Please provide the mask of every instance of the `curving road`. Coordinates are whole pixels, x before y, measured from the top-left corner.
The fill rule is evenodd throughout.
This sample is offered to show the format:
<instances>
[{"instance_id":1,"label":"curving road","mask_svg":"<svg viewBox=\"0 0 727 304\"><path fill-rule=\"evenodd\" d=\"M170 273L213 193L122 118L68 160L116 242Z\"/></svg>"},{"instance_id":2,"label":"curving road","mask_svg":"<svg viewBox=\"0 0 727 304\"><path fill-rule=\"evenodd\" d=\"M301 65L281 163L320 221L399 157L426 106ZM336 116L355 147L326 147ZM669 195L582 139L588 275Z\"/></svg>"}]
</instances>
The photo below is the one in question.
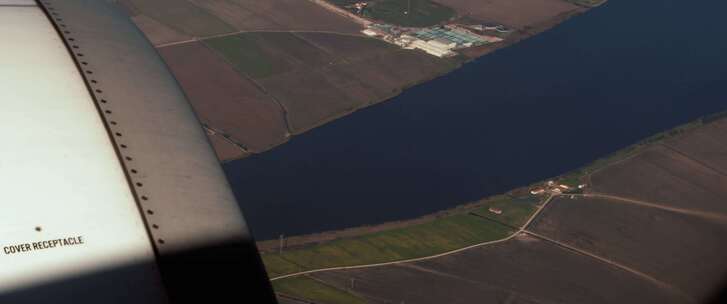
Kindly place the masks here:
<instances>
[{"instance_id":1,"label":"curving road","mask_svg":"<svg viewBox=\"0 0 727 304\"><path fill-rule=\"evenodd\" d=\"M467 250L487 245L499 243L509 240L526 231L526 229L530 224L541 212L555 196L550 194L531 216L528 220L520 229L506 237L501 239L479 243L458 249L434 255L410 259L387 262L350 266L345 266L325 268L298 272L271 278L271 281L273 281L298 276L323 272L340 270L359 269L376 267L408 263L433 259L458 253Z\"/></svg>"}]
</instances>

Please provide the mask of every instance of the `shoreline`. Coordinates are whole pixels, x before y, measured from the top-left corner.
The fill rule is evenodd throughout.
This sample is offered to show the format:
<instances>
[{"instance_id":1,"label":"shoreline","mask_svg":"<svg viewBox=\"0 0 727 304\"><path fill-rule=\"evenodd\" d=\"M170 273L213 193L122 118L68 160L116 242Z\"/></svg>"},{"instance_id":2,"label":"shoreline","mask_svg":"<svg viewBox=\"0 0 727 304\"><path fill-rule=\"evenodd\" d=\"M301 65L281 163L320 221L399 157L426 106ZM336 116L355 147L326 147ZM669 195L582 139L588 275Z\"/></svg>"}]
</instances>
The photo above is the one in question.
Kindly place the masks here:
<instances>
[{"instance_id":1,"label":"shoreline","mask_svg":"<svg viewBox=\"0 0 727 304\"><path fill-rule=\"evenodd\" d=\"M493 201L504 198L512 198L530 194L529 190L534 186L544 184L549 180L568 184L579 183L591 184L590 175L609 165L620 162L659 142L681 135L716 121L727 119L727 111L722 111L700 117L694 120L654 134L594 160L578 168L547 179L512 189L504 193L488 196L478 200L461 204L418 217L385 222L376 224L358 226L335 230L322 231L322 232L285 237L284 247L286 250L306 247L337 240L357 237L369 234L426 223L448 216L463 214L482 207ZM256 242L258 249L261 253L271 253L280 249L280 239L270 239Z\"/></svg>"},{"instance_id":2,"label":"shoreline","mask_svg":"<svg viewBox=\"0 0 727 304\"><path fill-rule=\"evenodd\" d=\"M527 39L535 36L553 28L570 19L581 15L596 7L587 7L579 6L579 8L563 13L551 19L514 32L506 39L498 43L465 49L462 53L452 59L440 59L452 61L453 67L443 72L430 75L421 80L410 83L397 89L387 96L377 100L373 100L362 105L334 115L319 122L309 128L295 132L288 128L288 135L283 142L269 147L262 151L245 150L246 154L238 158L221 160L222 164L243 160L253 155L265 153L287 143L293 138L360 111L382 103L388 102L401 94L405 91L414 87L425 84L456 71L465 65L471 63L480 58L491 54L502 49L507 48ZM281 103L280 106L284 113L289 112ZM603 0L601 4L606 3L608 0Z\"/></svg>"}]
</instances>

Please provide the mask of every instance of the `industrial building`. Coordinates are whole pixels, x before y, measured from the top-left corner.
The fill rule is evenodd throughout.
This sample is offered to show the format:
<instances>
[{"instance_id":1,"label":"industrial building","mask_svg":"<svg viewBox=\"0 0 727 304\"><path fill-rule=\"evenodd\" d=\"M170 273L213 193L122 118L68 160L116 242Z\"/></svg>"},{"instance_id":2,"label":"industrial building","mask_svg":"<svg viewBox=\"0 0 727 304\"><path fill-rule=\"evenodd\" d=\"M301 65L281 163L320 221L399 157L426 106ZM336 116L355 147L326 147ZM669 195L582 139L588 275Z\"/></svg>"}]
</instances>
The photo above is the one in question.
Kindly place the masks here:
<instances>
[{"instance_id":1,"label":"industrial building","mask_svg":"<svg viewBox=\"0 0 727 304\"><path fill-rule=\"evenodd\" d=\"M385 24L371 24L361 32L369 37L377 37L406 49L419 49L431 55L439 57L448 57L456 55L455 50L465 48L501 41L502 39L496 37L484 36L473 33L468 30L455 25L439 26L420 29L403 28Z\"/></svg>"},{"instance_id":2,"label":"industrial building","mask_svg":"<svg viewBox=\"0 0 727 304\"><path fill-rule=\"evenodd\" d=\"M451 50L455 47L451 44L446 44L439 41L434 40L426 41L418 39L411 43L411 46L417 49L421 49L427 53L439 57L448 57L453 56L456 54Z\"/></svg>"},{"instance_id":3,"label":"industrial building","mask_svg":"<svg viewBox=\"0 0 727 304\"><path fill-rule=\"evenodd\" d=\"M414 33L414 36L420 39L427 41L433 40L448 41L455 44L458 48L475 46L484 44L488 42L481 36L470 32L464 29L454 26L443 26L441 27L426 28Z\"/></svg>"}]
</instances>

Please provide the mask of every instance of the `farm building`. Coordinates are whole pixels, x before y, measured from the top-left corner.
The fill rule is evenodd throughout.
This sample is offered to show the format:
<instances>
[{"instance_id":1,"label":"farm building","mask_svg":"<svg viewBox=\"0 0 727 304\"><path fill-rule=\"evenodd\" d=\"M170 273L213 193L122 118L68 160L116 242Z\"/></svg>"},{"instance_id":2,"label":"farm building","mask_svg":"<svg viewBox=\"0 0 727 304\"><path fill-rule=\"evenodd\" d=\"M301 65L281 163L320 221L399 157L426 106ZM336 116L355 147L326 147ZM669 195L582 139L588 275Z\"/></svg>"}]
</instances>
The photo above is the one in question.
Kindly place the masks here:
<instances>
[{"instance_id":1,"label":"farm building","mask_svg":"<svg viewBox=\"0 0 727 304\"><path fill-rule=\"evenodd\" d=\"M456 54L452 51L453 47L434 41L426 41L419 39L412 42L411 46L415 48L420 49L424 51L429 54L439 57L448 57Z\"/></svg>"},{"instance_id":2,"label":"farm building","mask_svg":"<svg viewBox=\"0 0 727 304\"><path fill-rule=\"evenodd\" d=\"M470 32L462 28L451 26L447 26L445 27L436 27L423 29L414 33L417 38L427 41L436 40L447 41L456 45L456 47L469 47L484 44L488 42L479 35Z\"/></svg>"},{"instance_id":3,"label":"farm building","mask_svg":"<svg viewBox=\"0 0 727 304\"><path fill-rule=\"evenodd\" d=\"M498 215L502 214L502 210L494 207L490 207L488 210L493 213Z\"/></svg>"}]
</instances>

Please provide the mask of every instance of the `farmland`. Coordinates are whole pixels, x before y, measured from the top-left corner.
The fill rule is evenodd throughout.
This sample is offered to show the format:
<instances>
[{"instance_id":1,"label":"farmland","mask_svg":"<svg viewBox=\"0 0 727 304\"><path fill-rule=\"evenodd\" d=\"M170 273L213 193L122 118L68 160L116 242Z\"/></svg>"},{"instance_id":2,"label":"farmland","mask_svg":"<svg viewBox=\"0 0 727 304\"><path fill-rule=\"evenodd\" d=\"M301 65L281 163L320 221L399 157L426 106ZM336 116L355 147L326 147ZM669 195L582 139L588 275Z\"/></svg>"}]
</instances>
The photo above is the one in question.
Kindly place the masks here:
<instances>
[{"instance_id":1,"label":"farmland","mask_svg":"<svg viewBox=\"0 0 727 304\"><path fill-rule=\"evenodd\" d=\"M369 38L346 36L340 38L336 35L321 33L302 34L284 33L245 33L206 40L203 42L214 50L244 76L256 80L266 93L276 100L284 107L291 133L298 134L331 120L392 95L404 86L413 84L425 75L439 75L456 67L456 62L435 59L423 54L408 52ZM343 52L337 49L350 49L349 45L354 45L359 51ZM408 67L396 69L396 64Z\"/></svg>"},{"instance_id":2,"label":"farmland","mask_svg":"<svg viewBox=\"0 0 727 304\"><path fill-rule=\"evenodd\" d=\"M266 1L246 0L201 1L197 0L162 0L154 1L132 0L119 0L121 4L131 16L134 21L154 44L162 44L182 41L192 37L202 38L216 35L227 34L239 31L321 31L352 34L360 32L360 27L346 18L322 9L313 2L296 0L270 0ZM158 35L162 32L166 32L168 36Z\"/></svg>"},{"instance_id":3,"label":"farmland","mask_svg":"<svg viewBox=\"0 0 727 304\"><path fill-rule=\"evenodd\" d=\"M478 243L504 238L513 230L500 224L467 214L461 214L434 220L414 226L375 233L358 237L336 240L322 244L284 251L282 255L273 252L262 255L270 276L274 277L294 272L331 267L356 265L394 261L414 258L436 254Z\"/></svg>"},{"instance_id":4,"label":"farmland","mask_svg":"<svg viewBox=\"0 0 727 304\"><path fill-rule=\"evenodd\" d=\"M698 297L711 294L713 286L703 282L717 282L722 279L727 263L722 254L727 250L727 243L722 241L727 230L727 223L714 222L693 216L605 199L580 197L575 199L559 198L551 205L533 225L533 231L548 237L608 258L660 279L692 295L700 301L708 300ZM692 278L701 277L699 281Z\"/></svg>"},{"instance_id":5,"label":"farmland","mask_svg":"<svg viewBox=\"0 0 727 304\"><path fill-rule=\"evenodd\" d=\"M727 147L717 139L724 134L727 120L699 120L656 135L585 167L579 181L591 181L584 194L564 194L553 199L521 233L502 242L493 243L430 259L361 268L323 271L304 276L363 298L369 303L470 303L474 301L531 303L554 302L593 303L683 303L709 301L727 274L727 263L721 254L727 250L723 237L727 231L725 174L721 172L727 155ZM437 219L458 222L466 215L491 223L501 223L505 227L520 227L537 206L534 198L500 196L485 201L456 215ZM449 225L426 225L426 235L442 235L442 241L413 233L406 238L421 241L415 248L430 248L446 239L459 240L463 231L477 231L472 229L454 229ZM296 263L285 264L274 259L289 261L284 256L270 254L265 256L267 265L277 265L273 273L296 272ZM361 252L360 246L335 240L314 245L318 249L339 241L337 251ZM376 249L387 253L403 240L394 243L380 242ZM367 239L370 235L362 234L352 239ZM406 231L410 228L405 226L393 231ZM491 211L499 209L503 211L500 216ZM342 265L340 260L326 266ZM284 282L296 276L275 281ZM338 255L350 261L350 256ZM323 300L312 296L311 300Z\"/></svg>"},{"instance_id":6,"label":"farmland","mask_svg":"<svg viewBox=\"0 0 727 304\"><path fill-rule=\"evenodd\" d=\"M247 156L247 152L243 150L237 145L231 142L225 137L219 133L215 134L208 134L208 138L210 139L210 143L213 147L217 155L218 159L232 159L241 158Z\"/></svg>"},{"instance_id":7,"label":"farmland","mask_svg":"<svg viewBox=\"0 0 727 304\"><path fill-rule=\"evenodd\" d=\"M417 27L423 27L435 25L446 21L454 17L456 13L452 8L429 0L381 0L374 2L366 12L366 16L375 20L379 20L387 23L404 26Z\"/></svg>"},{"instance_id":8,"label":"farmland","mask_svg":"<svg viewBox=\"0 0 727 304\"><path fill-rule=\"evenodd\" d=\"M181 33L192 36L207 36L226 33L234 31L232 27L214 15L204 10L199 9L198 7L187 1L169 0L157 0L153 1L135 0L126 0L121 4L124 4L132 10L150 18L156 21L161 25L175 30Z\"/></svg>"},{"instance_id":9,"label":"farmland","mask_svg":"<svg viewBox=\"0 0 727 304\"><path fill-rule=\"evenodd\" d=\"M689 136L674 138L665 141L665 145L692 159L696 159L703 165L723 174L727 174L727 159L723 153L715 153L715 151L727 151L727 144L724 140L724 134L727 134L727 123L724 119L705 126L693 131Z\"/></svg>"},{"instance_id":10,"label":"farmland","mask_svg":"<svg viewBox=\"0 0 727 304\"><path fill-rule=\"evenodd\" d=\"M565 1L559 0L521 0L499 1L482 1L460 0L441 0L437 2L453 8L459 12L466 12L468 17L486 22L499 23L521 30L527 27L533 27L538 24L546 22L560 15L579 10L579 7Z\"/></svg>"},{"instance_id":11,"label":"farmland","mask_svg":"<svg viewBox=\"0 0 727 304\"><path fill-rule=\"evenodd\" d=\"M275 283L275 289L293 297L301 299L314 299L323 303L348 303L353 304L366 303L365 300L352 294L340 289L332 287L313 279L302 277L282 281Z\"/></svg>"},{"instance_id":12,"label":"farmland","mask_svg":"<svg viewBox=\"0 0 727 304\"><path fill-rule=\"evenodd\" d=\"M603 160L565 177L570 185L589 181L588 195L600 193L643 202L665 208L631 205L625 200L576 196L572 199L556 198L530 230L562 244L527 235L431 260L364 269L330 271L275 281L279 293L329 303L366 302L469 303L481 301L534 303L551 302L598 303L644 302L667 303L706 298L722 273L723 263L716 254L724 251L719 238L725 232L724 224L673 210L686 210L720 215L727 211L724 189L727 167L723 140L727 124L722 120L698 128L663 136ZM439 59L417 51L406 50L359 35L360 26L343 16L324 9L310 1L287 0L161 1L150 3L134 0L122 0L132 18L156 45L179 80L209 132L220 159L234 159L266 151L296 135L397 94L405 88L456 69L464 58ZM535 209L533 200L491 200L473 209L348 237L287 247L282 254L267 252L263 258L272 276L328 267L386 262L430 255L510 235ZM402 20L402 1L386 0L370 8L382 19L394 23L410 22L435 23L450 19L503 24L515 30L504 45L532 35L585 10L583 1L539 0L504 0L482 1L462 0L416 1L410 20ZM464 53L469 58L480 56L501 46L485 46ZM496 216L490 208L502 209L504 214Z\"/></svg>"},{"instance_id":13,"label":"farmland","mask_svg":"<svg viewBox=\"0 0 727 304\"><path fill-rule=\"evenodd\" d=\"M181 83L203 122L214 130L218 130L249 152L260 153L286 141L289 133L298 134L326 122L396 94L403 87L413 84L425 75L440 75L456 67L457 62L437 60L426 55L400 50L376 40L368 38L321 33L298 34L275 32L266 33L254 32L208 39L198 42L167 46L158 49ZM219 149L226 149L224 160L245 156L241 153L229 153L229 148L216 144ZM395 64L404 64L410 68L395 69ZM223 143L214 139L213 143Z\"/></svg>"},{"instance_id":14,"label":"farmland","mask_svg":"<svg viewBox=\"0 0 727 304\"><path fill-rule=\"evenodd\" d=\"M727 213L727 193L724 186L727 182L727 176L702 165L697 161L686 157L666 147L660 145L650 148L627 160L595 173L591 177L594 187L593 191L612 194L624 197L632 198L667 206L692 209L704 211Z\"/></svg>"},{"instance_id":15,"label":"farmland","mask_svg":"<svg viewBox=\"0 0 727 304\"><path fill-rule=\"evenodd\" d=\"M264 1L254 0L233 0L215 1L193 0L191 2L200 8L210 12L238 31L309 31L314 32L319 31L352 34L359 33L360 27L344 17L330 13L311 1L291 0L268 0Z\"/></svg>"},{"instance_id":16,"label":"farmland","mask_svg":"<svg viewBox=\"0 0 727 304\"><path fill-rule=\"evenodd\" d=\"M147 38L151 41L158 44L171 43L178 41L183 41L190 40L192 37L159 22L154 19L144 15L139 15L131 17L135 24L142 30L143 30Z\"/></svg>"},{"instance_id":17,"label":"farmland","mask_svg":"<svg viewBox=\"0 0 727 304\"><path fill-rule=\"evenodd\" d=\"M320 273L312 276L341 289L349 289L353 280L353 291L368 299L370 303L532 303L679 303L667 292L626 272L613 268L544 241L528 236L519 236L509 241L466 251L442 258L409 264L358 270L350 270Z\"/></svg>"},{"instance_id":18,"label":"farmland","mask_svg":"<svg viewBox=\"0 0 727 304\"><path fill-rule=\"evenodd\" d=\"M290 0L225 0L219 1L177 0L144 1L136 0L119 0L120 4L161 53L194 103L204 123L212 130L219 130L210 137L222 160L231 160L266 151L287 141L290 135L297 135L363 108L389 99L409 87L432 79L456 69L466 60L477 57L533 34L527 27L546 28L581 10L563 0L517 0L515 4L508 0L482 2L466 0L389 0L373 1L365 11L365 17L371 20L411 26L423 26L444 23L465 16L474 22L501 23L516 29L510 42L473 48L454 58L437 58L418 51L402 49L396 46L363 36L361 23L314 1ZM222 94L214 93L216 82L223 77L210 77L217 72L231 79ZM211 67L196 66L187 59L201 55L205 62L215 62ZM239 83L239 91L247 92L245 98L234 92L228 96L233 82ZM347 0L336 0L332 4L344 6L353 3ZM196 77L191 72L194 67L202 72ZM240 76L229 75L232 69Z\"/></svg>"},{"instance_id":19,"label":"farmland","mask_svg":"<svg viewBox=\"0 0 727 304\"><path fill-rule=\"evenodd\" d=\"M252 78L257 79L268 77L285 72L291 69L290 65L285 59L285 45L290 46L291 41L282 41L281 36L285 36L291 40L296 39L292 35L285 33L275 33L269 34L253 33L210 39L203 42L216 51L237 70L243 74ZM304 47L311 48L303 43L299 43L295 46L299 49ZM270 41L264 41L269 35L277 37L271 37Z\"/></svg>"},{"instance_id":20,"label":"farmland","mask_svg":"<svg viewBox=\"0 0 727 304\"><path fill-rule=\"evenodd\" d=\"M519 228L526 222L529 217L536 209L536 204L539 203L539 198L532 196L528 196L516 198L512 198L505 196L501 196L494 199L485 201L482 206L472 211L471 213L487 218L494 221L500 222L508 226ZM491 208L502 211L502 214L496 214L490 211Z\"/></svg>"},{"instance_id":21,"label":"farmland","mask_svg":"<svg viewBox=\"0 0 727 304\"><path fill-rule=\"evenodd\" d=\"M173 47L161 48L160 52L171 68L176 78L186 89L186 93L202 122L218 132L228 135L241 145L237 153L233 153L225 147L225 159L239 158L242 148L251 152L262 152L286 140L287 129L283 110L252 82L239 74L208 48L200 43L191 43ZM220 150L226 141L216 138L213 143Z\"/></svg>"},{"instance_id":22,"label":"farmland","mask_svg":"<svg viewBox=\"0 0 727 304\"><path fill-rule=\"evenodd\" d=\"M409 259L436 254L488 241L502 239L524 224L527 219L533 215L540 200L535 198L501 195L458 208L446 213L438 214L399 226L387 224L382 224L383 229L368 227L350 235L329 239L325 242L310 240L303 242L294 242L294 246L285 249L283 254L279 254L277 246L263 246L264 250L263 259L272 278L295 272L337 266L347 266ZM487 210L494 207L500 210L502 214L495 214ZM277 240L265 243L277 244Z\"/></svg>"}]
</instances>

